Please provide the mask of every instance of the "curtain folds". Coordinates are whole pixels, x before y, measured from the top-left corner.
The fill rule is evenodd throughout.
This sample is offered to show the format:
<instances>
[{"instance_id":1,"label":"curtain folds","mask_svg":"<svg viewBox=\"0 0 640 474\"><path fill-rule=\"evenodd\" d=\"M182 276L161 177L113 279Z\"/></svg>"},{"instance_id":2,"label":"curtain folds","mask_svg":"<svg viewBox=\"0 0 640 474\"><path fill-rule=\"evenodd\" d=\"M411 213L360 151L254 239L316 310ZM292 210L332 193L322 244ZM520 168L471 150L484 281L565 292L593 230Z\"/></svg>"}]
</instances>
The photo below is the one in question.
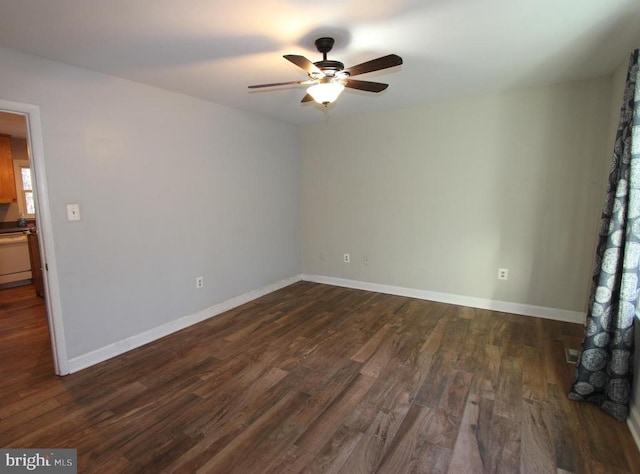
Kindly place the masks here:
<instances>
[{"instance_id":1,"label":"curtain folds","mask_svg":"<svg viewBox=\"0 0 640 474\"><path fill-rule=\"evenodd\" d=\"M635 50L631 55L615 144L607 194L603 211L584 339L581 354L577 364L575 380L568 395L570 399L595 403L616 419L625 420L628 416L633 374L634 322L638 299L640 251L640 87L637 87L639 70L638 61L639 50Z\"/></svg>"}]
</instances>

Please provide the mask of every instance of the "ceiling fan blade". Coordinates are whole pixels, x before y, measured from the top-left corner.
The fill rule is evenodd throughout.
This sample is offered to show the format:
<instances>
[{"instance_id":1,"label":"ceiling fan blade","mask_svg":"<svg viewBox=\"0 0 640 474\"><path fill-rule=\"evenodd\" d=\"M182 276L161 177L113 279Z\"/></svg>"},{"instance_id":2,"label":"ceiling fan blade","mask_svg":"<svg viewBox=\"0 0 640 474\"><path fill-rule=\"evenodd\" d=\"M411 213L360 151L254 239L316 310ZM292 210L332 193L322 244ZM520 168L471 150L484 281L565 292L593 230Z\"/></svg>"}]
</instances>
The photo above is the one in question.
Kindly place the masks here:
<instances>
[{"instance_id":1,"label":"ceiling fan blade","mask_svg":"<svg viewBox=\"0 0 640 474\"><path fill-rule=\"evenodd\" d=\"M372 72L396 66L403 64L403 60L399 55L391 54L386 56L371 60L343 70L351 76Z\"/></svg>"},{"instance_id":2,"label":"ceiling fan blade","mask_svg":"<svg viewBox=\"0 0 640 474\"><path fill-rule=\"evenodd\" d=\"M297 85L308 84L312 84L316 81L307 80L305 81L292 81L288 82L270 83L267 84L251 85L247 87L251 89L270 87L288 85Z\"/></svg>"},{"instance_id":3,"label":"ceiling fan blade","mask_svg":"<svg viewBox=\"0 0 640 474\"><path fill-rule=\"evenodd\" d=\"M309 60L306 57L298 55L284 55L283 57L302 69L309 74L313 73L318 74L322 74L322 71Z\"/></svg>"},{"instance_id":4,"label":"ceiling fan blade","mask_svg":"<svg viewBox=\"0 0 640 474\"><path fill-rule=\"evenodd\" d=\"M388 84L377 82L365 81L350 79L346 80L345 87L350 88L371 92L380 92L384 90L388 87Z\"/></svg>"},{"instance_id":5,"label":"ceiling fan blade","mask_svg":"<svg viewBox=\"0 0 640 474\"><path fill-rule=\"evenodd\" d=\"M314 100L312 96L311 95L307 93L303 98L301 101L301 103L303 103L310 102Z\"/></svg>"}]
</instances>

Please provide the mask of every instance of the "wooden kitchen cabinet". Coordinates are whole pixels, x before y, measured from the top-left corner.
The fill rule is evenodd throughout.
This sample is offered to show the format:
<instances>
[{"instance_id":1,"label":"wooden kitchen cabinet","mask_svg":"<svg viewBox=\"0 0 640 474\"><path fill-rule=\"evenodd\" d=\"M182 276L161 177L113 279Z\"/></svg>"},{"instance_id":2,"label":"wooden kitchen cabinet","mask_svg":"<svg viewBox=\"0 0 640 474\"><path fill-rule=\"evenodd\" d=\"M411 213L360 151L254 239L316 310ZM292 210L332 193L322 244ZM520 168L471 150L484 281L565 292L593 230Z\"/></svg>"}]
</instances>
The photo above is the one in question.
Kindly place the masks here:
<instances>
[{"instance_id":1,"label":"wooden kitchen cabinet","mask_svg":"<svg viewBox=\"0 0 640 474\"><path fill-rule=\"evenodd\" d=\"M43 272L38 239L38 233L28 233L28 243L32 276L32 281L35 287L37 296L44 297L44 291Z\"/></svg>"},{"instance_id":2,"label":"wooden kitchen cabinet","mask_svg":"<svg viewBox=\"0 0 640 474\"><path fill-rule=\"evenodd\" d=\"M8 135L4 135L0 134L0 204L13 203L17 202L17 195L14 174L14 169L11 148L11 137Z\"/></svg>"}]
</instances>

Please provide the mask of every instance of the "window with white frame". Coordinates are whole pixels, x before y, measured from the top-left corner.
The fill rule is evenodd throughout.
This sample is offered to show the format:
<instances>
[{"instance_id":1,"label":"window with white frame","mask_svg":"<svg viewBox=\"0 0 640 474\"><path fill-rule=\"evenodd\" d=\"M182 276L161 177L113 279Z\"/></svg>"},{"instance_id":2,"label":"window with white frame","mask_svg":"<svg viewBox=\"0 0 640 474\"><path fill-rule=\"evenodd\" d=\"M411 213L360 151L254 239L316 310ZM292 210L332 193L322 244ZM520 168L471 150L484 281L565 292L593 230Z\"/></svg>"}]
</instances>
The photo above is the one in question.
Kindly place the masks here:
<instances>
[{"instance_id":1,"label":"window with white frame","mask_svg":"<svg viewBox=\"0 0 640 474\"><path fill-rule=\"evenodd\" d=\"M14 160L14 173L15 177L19 211L27 218L35 218L35 206L32 173L28 160Z\"/></svg>"}]
</instances>

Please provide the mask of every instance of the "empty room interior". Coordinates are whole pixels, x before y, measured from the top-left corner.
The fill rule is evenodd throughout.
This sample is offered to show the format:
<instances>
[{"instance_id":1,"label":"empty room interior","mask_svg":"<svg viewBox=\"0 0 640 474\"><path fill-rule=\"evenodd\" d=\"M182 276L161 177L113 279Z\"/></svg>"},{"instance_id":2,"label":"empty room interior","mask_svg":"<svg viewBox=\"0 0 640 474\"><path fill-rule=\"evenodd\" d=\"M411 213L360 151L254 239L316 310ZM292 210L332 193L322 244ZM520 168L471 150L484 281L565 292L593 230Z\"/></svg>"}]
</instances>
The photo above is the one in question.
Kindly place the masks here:
<instances>
[{"instance_id":1,"label":"empty room interior","mask_svg":"<svg viewBox=\"0 0 640 474\"><path fill-rule=\"evenodd\" d=\"M308 472L469 473L473 472L640 473L639 354L629 355L624 369L636 378L631 385L606 392L613 400L625 391L624 416L614 416L584 394L605 384L593 375L587 384L576 380L579 366L599 364L588 345L596 303L602 303L604 287L592 290L601 248L603 206L610 202L614 150L625 149L634 158L640 144L621 139L622 105L629 104L640 44L640 3L636 0L478 0L325 1L154 1L0 0L0 417L0 447L15 464L37 450L75 450L72 466L78 472ZM640 337L639 324L624 327L627 345ZM596 375L619 370L603 361ZM618 345L620 337L610 331L605 340Z\"/></svg>"}]
</instances>

